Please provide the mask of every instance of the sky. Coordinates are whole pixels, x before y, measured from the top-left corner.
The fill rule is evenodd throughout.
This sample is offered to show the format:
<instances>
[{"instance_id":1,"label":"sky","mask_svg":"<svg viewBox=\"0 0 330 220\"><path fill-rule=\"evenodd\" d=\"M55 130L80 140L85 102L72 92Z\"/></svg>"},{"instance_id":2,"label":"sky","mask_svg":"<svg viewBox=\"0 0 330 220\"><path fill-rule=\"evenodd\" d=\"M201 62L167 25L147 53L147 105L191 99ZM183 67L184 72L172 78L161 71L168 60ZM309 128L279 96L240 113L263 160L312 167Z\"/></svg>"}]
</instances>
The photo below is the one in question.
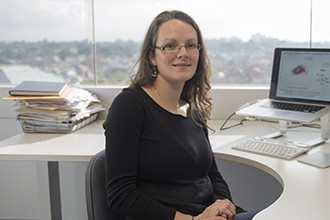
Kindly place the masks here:
<instances>
[{"instance_id":1,"label":"sky","mask_svg":"<svg viewBox=\"0 0 330 220\"><path fill-rule=\"evenodd\" d=\"M313 22L312 28L313 32L312 39L316 41L330 41L330 33L327 29L329 1L325 0L233 0L205 0L201 1L171 0L152 1L148 0L94 0L95 16L95 41L103 41L128 40L141 41L152 19L160 12L164 10L178 9L186 12L191 15L200 27L205 38L226 38L237 37L247 41L254 34L260 34L279 39L305 42L310 40L310 25L311 1L313 1ZM1 32L0 41L10 41L19 40L32 41L45 40L64 41L93 39L92 32L91 0L0 0L0 7L3 11L0 15L0 26Z\"/></svg>"}]
</instances>

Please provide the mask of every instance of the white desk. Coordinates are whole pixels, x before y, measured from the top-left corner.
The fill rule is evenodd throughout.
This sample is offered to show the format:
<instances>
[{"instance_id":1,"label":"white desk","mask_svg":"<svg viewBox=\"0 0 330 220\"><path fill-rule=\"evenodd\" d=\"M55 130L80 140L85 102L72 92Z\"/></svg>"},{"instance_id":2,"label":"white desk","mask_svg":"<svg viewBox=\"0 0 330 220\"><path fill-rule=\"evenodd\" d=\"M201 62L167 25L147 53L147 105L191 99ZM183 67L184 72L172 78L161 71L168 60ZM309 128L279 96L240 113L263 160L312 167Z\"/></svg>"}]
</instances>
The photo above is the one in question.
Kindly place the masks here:
<instances>
[{"instance_id":1,"label":"white desk","mask_svg":"<svg viewBox=\"0 0 330 220\"><path fill-rule=\"evenodd\" d=\"M48 181L49 186L45 187L50 191L45 193L40 189L39 193L45 195L44 198L49 200L48 204L41 204L43 207L40 214L42 219L62 220L59 172L59 166L58 162L65 161L72 161L87 162L95 154L104 149L105 144L102 126L102 121L97 121L73 133L67 134L27 134L23 133L4 140L0 142L0 160L23 161L38 161L38 170L44 171L45 164L47 165L45 173L48 173ZM41 179L43 177L37 177Z\"/></svg>"},{"instance_id":2,"label":"white desk","mask_svg":"<svg viewBox=\"0 0 330 220\"><path fill-rule=\"evenodd\" d=\"M265 135L276 131L278 127L277 124L258 122L244 122L243 126L234 127L212 135L211 138L216 158L233 161L249 165L255 167L268 173L277 179L283 187L283 191L279 198L271 205L256 215L253 219L260 220L277 220L281 219L300 220L305 219L330 220L329 206L330 202L330 167L323 169L299 162L295 159L290 161L254 154L233 150L229 146L236 141L240 141L244 138ZM308 141L320 136L320 132L318 129L297 128L293 129L289 129L284 139L296 141ZM330 144L327 142L309 151L312 153L321 150L330 152ZM218 122L212 122L211 126L217 129L222 125Z\"/></svg>"},{"instance_id":3,"label":"white desk","mask_svg":"<svg viewBox=\"0 0 330 220\"><path fill-rule=\"evenodd\" d=\"M259 220L270 220L287 219L294 220L309 219L326 220L330 219L330 214L328 210L330 202L330 168L322 169L301 163L296 160L289 161L248 153L233 150L229 147L233 142L242 140L243 138L270 133L276 131L278 125L259 122L247 122L242 126L235 127L218 133L210 134L215 154L217 158L233 161L249 165L255 167L264 171L275 177L282 185L284 189L282 195L270 206L258 214L254 219ZM51 215L52 219L61 219L61 213L59 192L58 171L58 161L88 161L91 157L104 148L104 141L103 130L101 126L102 121L98 121L86 127L73 133L65 135L57 134L20 134L0 142L0 160L19 160L40 161L47 162L49 170L50 196ZM307 133L304 127L288 131L287 137L293 140L303 141L304 139L308 140L319 135L319 131L311 129ZM330 144L326 143L310 151L314 152L321 150L330 152ZM218 130L222 122L218 121L211 121L210 126Z\"/></svg>"}]
</instances>

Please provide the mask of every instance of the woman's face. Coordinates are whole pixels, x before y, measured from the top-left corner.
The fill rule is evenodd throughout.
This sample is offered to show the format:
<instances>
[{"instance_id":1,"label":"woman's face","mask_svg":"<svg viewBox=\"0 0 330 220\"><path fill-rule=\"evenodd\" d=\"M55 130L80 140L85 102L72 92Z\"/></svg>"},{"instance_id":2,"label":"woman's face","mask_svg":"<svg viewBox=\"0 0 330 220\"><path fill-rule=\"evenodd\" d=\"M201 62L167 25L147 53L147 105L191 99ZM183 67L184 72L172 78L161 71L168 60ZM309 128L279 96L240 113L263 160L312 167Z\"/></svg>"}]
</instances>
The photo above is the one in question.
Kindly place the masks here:
<instances>
[{"instance_id":1,"label":"woman's face","mask_svg":"<svg viewBox=\"0 0 330 220\"><path fill-rule=\"evenodd\" d=\"M193 77L196 71L198 61L199 57L199 49L194 50L194 48L198 43L197 33L195 29L189 24L177 19L173 19L164 23L160 26L158 34L156 43L156 47L154 55L151 55L150 58L151 62L158 68L159 72L158 76L169 83L184 83ZM162 49L165 47L172 48L171 52Z\"/></svg>"}]
</instances>

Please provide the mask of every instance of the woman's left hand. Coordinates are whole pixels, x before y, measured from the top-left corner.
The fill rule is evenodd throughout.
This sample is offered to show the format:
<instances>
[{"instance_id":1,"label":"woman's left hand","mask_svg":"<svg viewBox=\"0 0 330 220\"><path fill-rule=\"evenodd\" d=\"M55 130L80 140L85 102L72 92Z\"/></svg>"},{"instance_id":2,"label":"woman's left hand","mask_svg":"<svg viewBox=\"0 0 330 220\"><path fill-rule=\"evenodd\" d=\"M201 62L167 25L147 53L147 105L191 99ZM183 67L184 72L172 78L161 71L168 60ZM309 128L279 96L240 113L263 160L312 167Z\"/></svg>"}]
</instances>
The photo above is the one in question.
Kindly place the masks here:
<instances>
[{"instance_id":1,"label":"woman's left hand","mask_svg":"<svg viewBox=\"0 0 330 220\"><path fill-rule=\"evenodd\" d=\"M225 219L229 220L233 220L235 215L236 215L236 208L230 200L226 199L222 200L219 199L209 206L198 216L198 220L221 220Z\"/></svg>"},{"instance_id":2,"label":"woman's left hand","mask_svg":"<svg viewBox=\"0 0 330 220\"><path fill-rule=\"evenodd\" d=\"M217 207L216 209L218 214L218 216L220 216L224 217L229 220L233 220L235 215L236 215L236 208L235 206L230 200L226 199L222 200L218 199L213 205Z\"/></svg>"}]
</instances>

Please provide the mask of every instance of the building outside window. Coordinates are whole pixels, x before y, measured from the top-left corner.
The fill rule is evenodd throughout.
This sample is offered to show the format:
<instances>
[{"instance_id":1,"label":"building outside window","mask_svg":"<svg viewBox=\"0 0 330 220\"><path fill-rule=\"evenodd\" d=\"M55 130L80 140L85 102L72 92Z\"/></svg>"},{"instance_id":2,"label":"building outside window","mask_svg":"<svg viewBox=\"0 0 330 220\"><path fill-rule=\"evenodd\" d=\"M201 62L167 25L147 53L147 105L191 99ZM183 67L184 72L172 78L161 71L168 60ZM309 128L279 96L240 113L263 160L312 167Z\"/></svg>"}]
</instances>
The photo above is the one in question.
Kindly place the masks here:
<instances>
[{"instance_id":1,"label":"building outside window","mask_svg":"<svg viewBox=\"0 0 330 220\"><path fill-rule=\"evenodd\" d=\"M278 0L274 1L252 0L236 0L232 1L220 0L191 1L175 0L160 1L136 0L117 1L113 0L13 0L0 2L2 10L0 21L2 32L0 36L0 84L16 84L23 80L39 80L68 81L72 83L102 85L127 85L135 64L144 35L152 19L161 11L175 9L183 10L192 16L200 26L205 39L212 66L212 85L237 85L248 86L269 85L274 47L330 47L330 33L327 29L327 9L330 4L325 0Z\"/></svg>"}]
</instances>

